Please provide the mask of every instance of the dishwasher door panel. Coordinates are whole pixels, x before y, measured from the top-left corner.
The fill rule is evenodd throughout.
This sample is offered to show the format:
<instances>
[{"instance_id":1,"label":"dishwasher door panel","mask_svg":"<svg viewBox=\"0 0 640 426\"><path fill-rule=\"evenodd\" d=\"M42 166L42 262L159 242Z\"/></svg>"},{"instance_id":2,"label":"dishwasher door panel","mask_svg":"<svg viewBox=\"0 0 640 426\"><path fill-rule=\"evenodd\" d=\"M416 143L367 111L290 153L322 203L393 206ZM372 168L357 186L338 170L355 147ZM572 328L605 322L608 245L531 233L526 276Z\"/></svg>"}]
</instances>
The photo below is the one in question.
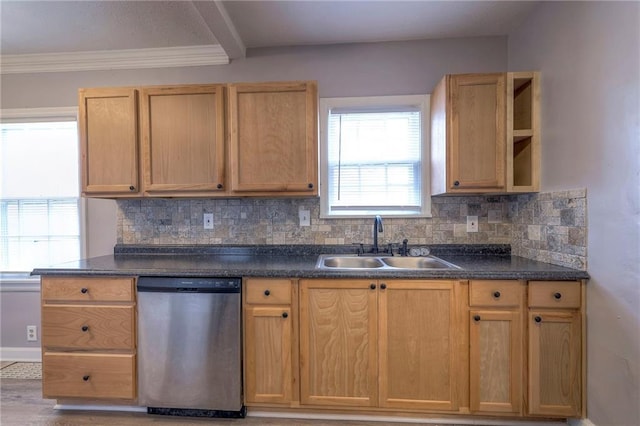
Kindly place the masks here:
<instances>
[{"instance_id":1,"label":"dishwasher door panel","mask_svg":"<svg viewBox=\"0 0 640 426\"><path fill-rule=\"evenodd\" d=\"M239 293L138 292L138 353L139 357L138 380L140 405L151 407L182 408L235 411L240 410L242 406L241 375L241 362L240 297Z\"/></svg>"}]
</instances>

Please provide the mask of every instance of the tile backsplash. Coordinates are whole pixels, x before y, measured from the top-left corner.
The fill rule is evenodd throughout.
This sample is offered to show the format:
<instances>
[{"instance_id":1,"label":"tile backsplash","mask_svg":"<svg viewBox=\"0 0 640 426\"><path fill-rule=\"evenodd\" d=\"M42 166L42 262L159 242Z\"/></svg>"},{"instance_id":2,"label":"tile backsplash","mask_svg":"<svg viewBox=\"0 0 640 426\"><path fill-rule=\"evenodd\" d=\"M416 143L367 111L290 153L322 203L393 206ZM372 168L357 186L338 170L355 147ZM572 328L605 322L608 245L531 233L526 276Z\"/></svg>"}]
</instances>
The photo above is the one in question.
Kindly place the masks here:
<instances>
[{"instance_id":1,"label":"tile backsplash","mask_svg":"<svg viewBox=\"0 0 640 426\"><path fill-rule=\"evenodd\" d=\"M118 218L117 240L118 244L199 244L203 245L220 244L372 244L373 219L319 219L320 199L155 199L117 200ZM513 254L560 265L586 269L586 190L520 195L446 197L432 197L432 218L384 218L384 232L379 235L379 244L400 243L407 237L410 244L511 244ZM479 216L479 233L466 233L466 215ZM311 226L303 227L298 226L299 209L311 210ZM203 229L203 213L214 213L214 229Z\"/></svg>"}]
</instances>

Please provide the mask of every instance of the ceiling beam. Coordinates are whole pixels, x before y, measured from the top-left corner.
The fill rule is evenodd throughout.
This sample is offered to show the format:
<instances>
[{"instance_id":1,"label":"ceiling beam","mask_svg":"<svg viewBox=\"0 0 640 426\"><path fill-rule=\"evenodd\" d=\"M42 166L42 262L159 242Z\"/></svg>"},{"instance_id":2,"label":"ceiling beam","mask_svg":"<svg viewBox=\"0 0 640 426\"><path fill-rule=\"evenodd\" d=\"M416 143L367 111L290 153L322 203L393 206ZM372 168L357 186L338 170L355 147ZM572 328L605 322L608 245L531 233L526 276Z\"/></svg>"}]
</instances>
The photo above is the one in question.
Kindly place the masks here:
<instances>
[{"instance_id":1,"label":"ceiling beam","mask_svg":"<svg viewBox=\"0 0 640 426\"><path fill-rule=\"evenodd\" d=\"M191 2L203 19L209 29L230 59L243 58L246 56L246 48L223 4L221 0L214 0L212 1L193 1Z\"/></svg>"}]
</instances>

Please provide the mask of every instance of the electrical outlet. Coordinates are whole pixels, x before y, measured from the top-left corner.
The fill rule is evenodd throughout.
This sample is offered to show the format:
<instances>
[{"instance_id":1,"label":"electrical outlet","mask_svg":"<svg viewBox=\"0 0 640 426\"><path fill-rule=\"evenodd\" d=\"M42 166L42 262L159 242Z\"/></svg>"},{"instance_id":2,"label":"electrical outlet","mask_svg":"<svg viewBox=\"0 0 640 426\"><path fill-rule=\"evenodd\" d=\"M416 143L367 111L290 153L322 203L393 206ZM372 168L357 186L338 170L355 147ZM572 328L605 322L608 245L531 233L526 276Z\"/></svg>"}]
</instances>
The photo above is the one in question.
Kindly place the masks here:
<instances>
[{"instance_id":1,"label":"electrical outlet","mask_svg":"<svg viewBox=\"0 0 640 426\"><path fill-rule=\"evenodd\" d=\"M204 213L203 224L204 222L204 229L213 229L213 214L211 213Z\"/></svg>"},{"instance_id":2,"label":"electrical outlet","mask_svg":"<svg viewBox=\"0 0 640 426\"><path fill-rule=\"evenodd\" d=\"M467 216L467 232L478 232L478 216Z\"/></svg>"},{"instance_id":3,"label":"electrical outlet","mask_svg":"<svg viewBox=\"0 0 640 426\"><path fill-rule=\"evenodd\" d=\"M310 210L299 210L299 222L301 227L304 226L310 226Z\"/></svg>"},{"instance_id":4,"label":"electrical outlet","mask_svg":"<svg viewBox=\"0 0 640 426\"><path fill-rule=\"evenodd\" d=\"M36 341L38 340L37 331L37 326L35 325L28 325L27 328L27 341Z\"/></svg>"}]
</instances>

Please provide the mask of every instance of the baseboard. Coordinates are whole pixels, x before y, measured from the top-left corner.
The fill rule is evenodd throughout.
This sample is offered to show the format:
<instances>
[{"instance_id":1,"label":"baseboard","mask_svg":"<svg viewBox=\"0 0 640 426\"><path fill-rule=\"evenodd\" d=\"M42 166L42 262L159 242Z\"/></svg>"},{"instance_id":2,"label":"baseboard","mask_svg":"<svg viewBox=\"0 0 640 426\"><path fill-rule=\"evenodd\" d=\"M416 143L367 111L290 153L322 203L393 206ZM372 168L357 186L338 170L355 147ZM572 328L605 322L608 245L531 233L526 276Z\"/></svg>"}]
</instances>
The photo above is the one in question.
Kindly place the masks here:
<instances>
[{"instance_id":1,"label":"baseboard","mask_svg":"<svg viewBox=\"0 0 640 426\"><path fill-rule=\"evenodd\" d=\"M9 361L32 362L41 362L42 358L41 348L23 347L0 347L0 361Z\"/></svg>"}]
</instances>

